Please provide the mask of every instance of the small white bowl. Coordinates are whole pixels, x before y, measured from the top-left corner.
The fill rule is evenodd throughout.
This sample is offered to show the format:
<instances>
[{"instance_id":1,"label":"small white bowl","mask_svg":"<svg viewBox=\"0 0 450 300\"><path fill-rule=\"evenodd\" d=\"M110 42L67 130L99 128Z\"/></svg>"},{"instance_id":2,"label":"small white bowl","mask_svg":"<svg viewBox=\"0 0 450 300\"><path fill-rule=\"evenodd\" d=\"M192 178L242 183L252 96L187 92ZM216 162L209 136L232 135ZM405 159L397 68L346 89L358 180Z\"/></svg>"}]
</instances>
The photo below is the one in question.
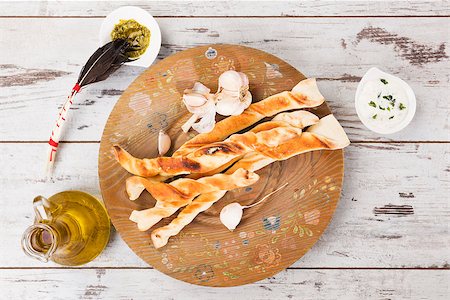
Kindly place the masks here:
<instances>
[{"instance_id":1,"label":"small white bowl","mask_svg":"<svg viewBox=\"0 0 450 300\"><path fill-rule=\"evenodd\" d=\"M103 20L99 34L100 47L111 41L111 32L113 31L115 24L119 23L119 19L133 19L150 30L151 34L149 46L145 52L136 60L126 63L128 65L144 67L149 67L155 60L159 52L161 45L161 32L157 22L147 11L138 7L130 6L124 6L113 11Z\"/></svg>"},{"instance_id":2,"label":"small white bowl","mask_svg":"<svg viewBox=\"0 0 450 300\"><path fill-rule=\"evenodd\" d=\"M405 128L412 120L415 114L416 110L416 98L414 93L412 89L406 82L399 78L393 75L384 72L375 67L369 69L362 78L358 85L355 96L355 107L359 118L364 125L370 130L377 133L382 134L392 134L397 132ZM375 80L380 80L378 79L383 78L390 82L396 82L402 89L405 93L408 100L408 109L407 114L402 121L394 126L388 127L383 128L375 126L367 119L362 110L361 105L367 105L367 99L362 99L361 94L364 86L367 82Z\"/></svg>"}]
</instances>

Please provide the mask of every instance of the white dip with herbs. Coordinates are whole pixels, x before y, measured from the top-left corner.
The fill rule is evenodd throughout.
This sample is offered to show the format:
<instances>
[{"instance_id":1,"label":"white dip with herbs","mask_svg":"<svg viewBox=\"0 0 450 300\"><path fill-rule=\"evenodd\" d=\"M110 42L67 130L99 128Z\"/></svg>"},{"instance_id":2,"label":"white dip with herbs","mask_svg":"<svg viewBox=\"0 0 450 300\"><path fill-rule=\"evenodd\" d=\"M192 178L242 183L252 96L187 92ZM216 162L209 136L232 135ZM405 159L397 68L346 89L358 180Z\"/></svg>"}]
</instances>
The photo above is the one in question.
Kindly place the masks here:
<instances>
[{"instance_id":1,"label":"white dip with herbs","mask_svg":"<svg viewBox=\"0 0 450 300\"><path fill-rule=\"evenodd\" d=\"M359 84L355 99L355 102L358 115L366 127L376 132L386 134L395 132L401 130L410 122L415 111L415 99L414 94L409 86L401 79L389 74L383 72L375 68L373 68L368 71ZM410 109L413 108L412 115Z\"/></svg>"}]
</instances>

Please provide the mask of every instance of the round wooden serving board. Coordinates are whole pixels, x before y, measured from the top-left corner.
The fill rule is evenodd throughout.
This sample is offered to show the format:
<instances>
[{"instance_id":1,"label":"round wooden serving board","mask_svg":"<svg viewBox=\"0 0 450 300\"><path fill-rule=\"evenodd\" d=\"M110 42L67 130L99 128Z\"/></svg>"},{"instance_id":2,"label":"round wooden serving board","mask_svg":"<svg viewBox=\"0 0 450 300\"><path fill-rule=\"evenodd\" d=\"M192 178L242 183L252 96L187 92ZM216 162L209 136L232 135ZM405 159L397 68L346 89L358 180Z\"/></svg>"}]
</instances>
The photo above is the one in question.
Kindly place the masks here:
<instances>
[{"instance_id":1,"label":"round wooden serving board","mask_svg":"<svg viewBox=\"0 0 450 300\"><path fill-rule=\"evenodd\" d=\"M209 286L233 286L246 284L272 276L297 261L314 245L329 223L339 199L343 177L343 151L316 151L297 156L285 161L274 163L257 172L261 179L252 186L231 191L205 212L201 214L178 235L171 238L166 246L158 250L153 247L150 237L151 230L141 233L134 223L128 219L131 212L152 207L156 201L145 191L137 201L129 201L125 189L125 181L130 175L114 160L111 150L112 144L119 144L136 157L157 157L157 139L159 130L163 129L171 136L174 144L172 151L195 134L184 134L179 127L191 116L180 100L184 89L191 88L196 81L200 81L213 91L217 89L218 76L226 70L233 69L248 74L254 102L276 93L287 90L306 77L297 70L279 58L259 50L235 45L211 45L182 51L163 60L148 69L134 81L122 95L108 119L101 141L99 156L99 176L102 195L114 226L131 249L145 261L160 271L174 278L195 284ZM288 186L261 204L245 211L242 221L235 231L230 232L221 224L218 216L223 206L236 201L244 205L253 203L286 182ZM310 110L320 117L332 113L324 103L320 108ZM172 218L168 218L157 224L155 228L168 224Z\"/></svg>"}]
</instances>

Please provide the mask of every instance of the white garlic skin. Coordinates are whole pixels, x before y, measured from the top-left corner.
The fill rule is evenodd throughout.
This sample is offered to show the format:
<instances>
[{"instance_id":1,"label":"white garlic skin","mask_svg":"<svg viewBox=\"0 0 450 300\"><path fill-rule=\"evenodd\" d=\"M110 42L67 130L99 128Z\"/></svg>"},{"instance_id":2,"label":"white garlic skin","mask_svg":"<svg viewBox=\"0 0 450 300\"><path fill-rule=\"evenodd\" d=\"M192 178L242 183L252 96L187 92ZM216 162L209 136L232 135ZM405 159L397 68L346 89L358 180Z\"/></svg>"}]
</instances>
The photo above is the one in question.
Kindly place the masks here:
<instances>
[{"instance_id":1,"label":"white garlic skin","mask_svg":"<svg viewBox=\"0 0 450 300\"><path fill-rule=\"evenodd\" d=\"M166 154L169 150L171 146L171 140L170 136L163 131L162 130L159 132L158 139L158 151L160 156L162 156Z\"/></svg>"},{"instance_id":2,"label":"white garlic skin","mask_svg":"<svg viewBox=\"0 0 450 300\"><path fill-rule=\"evenodd\" d=\"M216 112L215 103L215 95L210 93L210 89L206 87L206 86L199 82L195 82L195 83L192 89L186 89L182 98L185 105L189 112L193 114L186 123L181 126L183 132L188 132L191 127L195 130L200 133L205 133L209 132L214 128L215 122L215 116Z\"/></svg>"},{"instance_id":3,"label":"white garlic skin","mask_svg":"<svg viewBox=\"0 0 450 300\"><path fill-rule=\"evenodd\" d=\"M207 95L210 93L210 89L201 83L199 82L195 82L193 87L192 90L192 91L206 96Z\"/></svg>"},{"instance_id":4,"label":"white garlic skin","mask_svg":"<svg viewBox=\"0 0 450 300\"><path fill-rule=\"evenodd\" d=\"M223 73L219 76L219 89L221 88L226 90L235 92L240 90L243 85L243 79L241 75L237 72L233 70L230 70Z\"/></svg>"},{"instance_id":5,"label":"white garlic skin","mask_svg":"<svg viewBox=\"0 0 450 300\"><path fill-rule=\"evenodd\" d=\"M221 91L223 92L217 95L216 110L218 114L225 116L229 116L234 114L240 107L239 99L236 96L226 92L227 91Z\"/></svg>"},{"instance_id":6,"label":"white garlic skin","mask_svg":"<svg viewBox=\"0 0 450 300\"><path fill-rule=\"evenodd\" d=\"M245 73L239 72L240 78L241 76L242 86L244 86L248 87L249 85L249 81L248 77Z\"/></svg>"},{"instance_id":7,"label":"white garlic skin","mask_svg":"<svg viewBox=\"0 0 450 300\"><path fill-rule=\"evenodd\" d=\"M237 226L240 222L242 218L243 212L244 207L242 206L238 203L232 203L228 205L227 205L221 210L220 215L220 220L224 226L228 228L232 232Z\"/></svg>"},{"instance_id":8,"label":"white garlic skin","mask_svg":"<svg viewBox=\"0 0 450 300\"><path fill-rule=\"evenodd\" d=\"M190 89L186 89L184 90L184 94L190 94L195 93L203 95L206 97L210 92L210 89L204 85L200 82L195 82L193 87Z\"/></svg>"},{"instance_id":9,"label":"white garlic skin","mask_svg":"<svg viewBox=\"0 0 450 300\"><path fill-rule=\"evenodd\" d=\"M224 90L219 94L217 95L216 110L218 114L225 116L236 115L240 115L252 102L252 94L248 91L246 92L244 97L240 99L232 94L231 94Z\"/></svg>"},{"instance_id":10,"label":"white garlic skin","mask_svg":"<svg viewBox=\"0 0 450 300\"><path fill-rule=\"evenodd\" d=\"M231 70L223 73L219 78L219 88L216 97L216 107L217 113L224 116L237 115L241 114L251 103L252 99L251 93L248 90L249 86L249 81L247 75L241 72Z\"/></svg>"},{"instance_id":11,"label":"white garlic skin","mask_svg":"<svg viewBox=\"0 0 450 300\"><path fill-rule=\"evenodd\" d=\"M212 104L212 109L206 113L202 115L202 118L197 122L192 124L192 128L198 132L199 133L207 133L212 131L215 125L215 115L216 113L214 104Z\"/></svg>"},{"instance_id":12,"label":"white garlic skin","mask_svg":"<svg viewBox=\"0 0 450 300\"><path fill-rule=\"evenodd\" d=\"M242 114L242 113L245 109L249 107L252 102L252 96L250 92L248 91L247 90L244 97L240 99L240 105L239 109L235 111L233 115L238 115Z\"/></svg>"},{"instance_id":13,"label":"white garlic skin","mask_svg":"<svg viewBox=\"0 0 450 300\"><path fill-rule=\"evenodd\" d=\"M187 107L199 107L203 105L208 101L206 97L204 95L196 93L191 93L189 94L184 94L183 97L183 101Z\"/></svg>"}]
</instances>

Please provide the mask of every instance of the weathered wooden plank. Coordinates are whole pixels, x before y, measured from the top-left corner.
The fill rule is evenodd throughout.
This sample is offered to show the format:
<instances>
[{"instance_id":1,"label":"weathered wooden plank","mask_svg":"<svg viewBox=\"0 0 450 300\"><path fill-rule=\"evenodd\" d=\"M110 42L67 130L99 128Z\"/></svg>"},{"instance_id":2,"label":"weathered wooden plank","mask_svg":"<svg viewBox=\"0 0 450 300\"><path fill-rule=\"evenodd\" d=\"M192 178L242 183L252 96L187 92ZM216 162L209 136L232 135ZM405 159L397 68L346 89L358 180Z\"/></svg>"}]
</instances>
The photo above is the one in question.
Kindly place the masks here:
<instances>
[{"instance_id":1,"label":"weathered wooden plank","mask_svg":"<svg viewBox=\"0 0 450 300\"><path fill-rule=\"evenodd\" d=\"M321 89L352 140L385 141L450 140L448 125L450 106L448 90L450 86L449 64L447 45L449 38L448 19L412 18L388 19L373 18L345 19L249 19L245 18L229 19L194 18L190 19L158 19L163 32L163 44L160 59L180 50L210 43L234 43L243 44L270 52L286 60L309 76L318 77ZM0 48L2 52L0 59L0 141L42 141L47 139L57 113L73 83L82 64L97 46L97 33L101 19L43 19L0 19ZM418 101L417 114L411 125L400 133L383 137L367 130L357 118L353 103L357 82L366 70L376 65L409 81L416 93ZM64 140L74 141L98 141L109 112L127 85L143 70L126 66L106 81L88 87L77 99L71 114ZM31 47L12 47L11 40L16 45L34 45Z\"/></svg>"},{"instance_id":2,"label":"weathered wooden plank","mask_svg":"<svg viewBox=\"0 0 450 300\"><path fill-rule=\"evenodd\" d=\"M171 279L155 270L148 269L130 270L106 269L89 270L77 269L75 270L1 270L0 281L0 287L5 298L14 299L26 299L39 297L39 299L67 299L67 294L76 299L211 299L321 299L448 299L448 283L450 279L450 271L446 270L292 270L284 271L273 277L248 285L223 289L217 288L208 288L189 284Z\"/></svg>"},{"instance_id":3,"label":"weathered wooden plank","mask_svg":"<svg viewBox=\"0 0 450 300\"><path fill-rule=\"evenodd\" d=\"M155 16L221 16L225 17L236 16L368 16L372 15L383 16L411 16L424 15L429 16L448 15L450 11L447 1L343 1L291 1L262 1L256 2L252 1L140 1L120 1L106 2L102 1L72 2L61 4L53 1L27 2L25 6L22 2L3 2L0 11L0 16L105 16L113 10L121 6L130 5L138 6L147 10Z\"/></svg>"},{"instance_id":4,"label":"weathered wooden plank","mask_svg":"<svg viewBox=\"0 0 450 300\"><path fill-rule=\"evenodd\" d=\"M450 268L450 253L449 228L450 210L448 199L449 194L450 144L383 144L366 143L352 145L345 150L345 177L342 197L330 226L319 241L294 267L377 267L386 268L417 267ZM45 182L43 175L45 144L0 144L0 165L4 175L0 179L0 189L6 202L1 211L0 224L0 254L0 267L38 267L57 266L51 263L46 265L25 256L20 249L19 239L23 231L33 222L32 199L39 194L49 196L56 192L69 189L79 189L99 196L97 172L97 160L98 144L62 144L54 181ZM124 244L117 234L113 234L112 241L102 255L86 267L143 267L147 266ZM383 208L392 205L389 215Z\"/></svg>"}]
</instances>

